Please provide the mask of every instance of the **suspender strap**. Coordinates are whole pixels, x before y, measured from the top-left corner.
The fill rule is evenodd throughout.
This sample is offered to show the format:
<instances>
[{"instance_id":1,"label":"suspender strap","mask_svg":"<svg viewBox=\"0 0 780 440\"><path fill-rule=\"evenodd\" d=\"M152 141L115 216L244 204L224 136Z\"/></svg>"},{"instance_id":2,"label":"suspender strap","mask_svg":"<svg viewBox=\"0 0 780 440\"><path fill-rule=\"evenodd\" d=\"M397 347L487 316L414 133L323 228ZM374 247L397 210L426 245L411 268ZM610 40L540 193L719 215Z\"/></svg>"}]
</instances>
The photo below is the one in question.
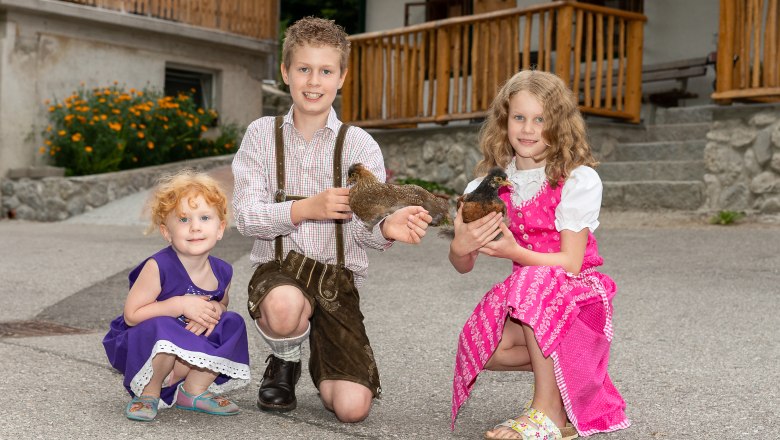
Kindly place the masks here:
<instances>
[{"instance_id":1,"label":"suspender strap","mask_svg":"<svg viewBox=\"0 0 780 440\"><path fill-rule=\"evenodd\" d=\"M335 146L333 164L334 166L333 171L334 187L339 189L342 185L342 154L344 139L349 126L346 124L342 124L338 133ZM339 268L343 269L345 266L344 245L343 234L343 220L335 220L337 257L337 261Z\"/></svg>"},{"instance_id":2,"label":"suspender strap","mask_svg":"<svg viewBox=\"0 0 780 440\"><path fill-rule=\"evenodd\" d=\"M276 159L277 181L277 189L274 199L277 204L289 200L301 200L307 198L303 196L286 195L285 186L285 171L284 140L282 127L284 118L281 116L276 116L275 121L275 139ZM337 136L333 160L334 166L333 171L334 187L342 187L342 154L344 141L349 125L342 124ZM337 262L340 268L345 268L345 263L343 233L343 225L341 220L335 220L336 234ZM277 236L275 240L275 260L281 264L283 256L282 236Z\"/></svg>"}]
</instances>

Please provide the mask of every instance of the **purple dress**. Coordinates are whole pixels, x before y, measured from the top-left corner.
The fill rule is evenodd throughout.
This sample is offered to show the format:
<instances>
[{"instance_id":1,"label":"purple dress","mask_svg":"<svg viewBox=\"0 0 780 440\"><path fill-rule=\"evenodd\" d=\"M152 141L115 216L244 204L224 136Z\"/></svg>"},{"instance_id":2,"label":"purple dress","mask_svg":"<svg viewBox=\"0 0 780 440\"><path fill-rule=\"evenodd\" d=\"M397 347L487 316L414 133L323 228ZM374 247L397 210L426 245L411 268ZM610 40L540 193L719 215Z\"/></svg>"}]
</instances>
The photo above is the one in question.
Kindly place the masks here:
<instances>
[{"instance_id":1,"label":"purple dress","mask_svg":"<svg viewBox=\"0 0 780 440\"><path fill-rule=\"evenodd\" d=\"M152 360L157 353L170 353L192 365L220 373L214 383L209 387L209 391L219 394L247 385L250 379L249 358L246 328L243 318L235 312L225 311L215 328L209 336L197 335L185 329L184 319L164 316L148 319L134 326L127 326L122 314L111 322L110 329L102 341L112 367L124 374L124 385L132 396L139 396L152 377ZM190 294L207 296L219 302L223 297L232 277L233 270L230 264L215 257L208 256L212 270L218 281L218 288L213 291L206 291L194 285L174 250L170 246L149 257L156 261L159 268L162 291L156 300L162 301L175 296ZM162 387L160 407L170 407L174 401L178 382ZM130 288L134 283L148 259L134 269L129 275Z\"/></svg>"}]
</instances>

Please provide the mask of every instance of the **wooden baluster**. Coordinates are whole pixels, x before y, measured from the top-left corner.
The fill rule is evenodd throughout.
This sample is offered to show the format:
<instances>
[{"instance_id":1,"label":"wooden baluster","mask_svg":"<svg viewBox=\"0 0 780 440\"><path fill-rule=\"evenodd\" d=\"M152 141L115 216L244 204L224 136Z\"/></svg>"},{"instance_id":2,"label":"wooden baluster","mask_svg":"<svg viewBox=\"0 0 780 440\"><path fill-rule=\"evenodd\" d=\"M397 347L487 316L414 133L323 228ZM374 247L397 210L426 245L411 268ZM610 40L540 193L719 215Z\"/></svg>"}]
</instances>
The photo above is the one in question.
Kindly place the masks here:
<instances>
[{"instance_id":1,"label":"wooden baluster","mask_svg":"<svg viewBox=\"0 0 780 440\"><path fill-rule=\"evenodd\" d=\"M547 71L548 69L544 62L546 58L545 45L544 46L545 38L545 11L540 11L538 18L539 22L538 37L537 46L538 44L537 57L537 70Z\"/></svg>"},{"instance_id":2,"label":"wooden baluster","mask_svg":"<svg viewBox=\"0 0 780 440\"><path fill-rule=\"evenodd\" d=\"M544 60L545 68L544 70L548 72L552 72L552 64L551 60L552 48L552 27L553 11L551 10L546 12L545 16L546 18L544 43L545 49L545 56Z\"/></svg>"},{"instance_id":3,"label":"wooden baluster","mask_svg":"<svg viewBox=\"0 0 780 440\"><path fill-rule=\"evenodd\" d=\"M461 40L462 26L458 25L452 29L452 35L451 35L453 59L452 60L452 70L453 92L452 107L451 112L455 114L463 112L462 111L459 100L460 96L460 76Z\"/></svg>"},{"instance_id":4,"label":"wooden baluster","mask_svg":"<svg viewBox=\"0 0 780 440\"><path fill-rule=\"evenodd\" d=\"M581 57L582 55L582 39L584 23L584 10L578 9L576 15L576 20L574 48L574 67L573 90L574 94L579 101L579 92L581 75L582 65Z\"/></svg>"},{"instance_id":5,"label":"wooden baluster","mask_svg":"<svg viewBox=\"0 0 780 440\"><path fill-rule=\"evenodd\" d=\"M626 89L625 112L633 116L629 121L636 123L640 122L641 101L642 71L643 39L643 30L644 22L637 20L631 20L628 25L628 47L627 74Z\"/></svg>"},{"instance_id":6,"label":"wooden baluster","mask_svg":"<svg viewBox=\"0 0 780 440\"><path fill-rule=\"evenodd\" d=\"M614 23L615 17L611 15L608 17L607 28L607 59L606 92L604 107L611 110L613 108L612 99L613 90L612 89L613 85L614 67L613 65L614 61Z\"/></svg>"},{"instance_id":7,"label":"wooden baluster","mask_svg":"<svg viewBox=\"0 0 780 440\"><path fill-rule=\"evenodd\" d=\"M557 11L556 16L557 25L556 46L556 65L555 72L567 85L571 85L571 53L572 49L571 44L573 16L573 6L565 6Z\"/></svg>"},{"instance_id":8,"label":"wooden baluster","mask_svg":"<svg viewBox=\"0 0 780 440\"><path fill-rule=\"evenodd\" d=\"M751 19L751 26L753 30L752 42L753 50L752 49L753 56L752 79L750 87L753 88L761 88L761 40L760 35L762 26L761 25L761 18L763 10L763 0L751 0L753 11L753 16Z\"/></svg>"},{"instance_id":9,"label":"wooden baluster","mask_svg":"<svg viewBox=\"0 0 780 440\"><path fill-rule=\"evenodd\" d=\"M531 38L533 25L533 16L530 12L525 15L525 24L523 48L523 60L522 69L530 69L531 42Z\"/></svg>"},{"instance_id":10,"label":"wooden baluster","mask_svg":"<svg viewBox=\"0 0 780 440\"><path fill-rule=\"evenodd\" d=\"M777 28L778 23L777 21L778 15L777 0L769 0L767 7L767 14L764 37L764 58L763 62L764 70L763 81L764 87L776 87L778 84L777 80L778 64L779 60L778 55L777 39L778 35Z\"/></svg>"},{"instance_id":11,"label":"wooden baluster","mask_svg":"<svg viewBox=\"0 0 780 440\"><path fill-rule=\"evenodd\" d=\"M472 37L471 56L470 58L471 62L470 68L471 76L471 111L477 111L482 108L479 101L480 94L478 93L479 87L478 88L480 73L478 60L480 53L481 40L480 36L479 25L478 23L473 23L470 25Z\"/></svg>"},{"instance_id":12,"label":"wooden baluster","mask_svg":"<svg viewBox=\"0 0 780 440\"><path fill-rule=\"evenodd\" d=\"M584 98L584 106L588 107L592 107L591 92L591 80L592 58L593 36L593 15L590 11L586 13L587 22L586 31L585 64Z\"/></svg>"},{"instance_id":13,"label":"wooden baluster","mask_svg":"<svg viewBox=\"0 0 780 440\"><path fill-rule=\"evenodd\" d=\"M487 94L490 96L494 96L498 88L500 65L500 51L491 47L485 47L485 50L488 54L487 73L489 76L489 82L487 90ZM487 26L488 28L489 36L487 41L497 45L500 37L499 24L495 20L491 20Z\"/></svg>"},{"instance_id":14,"label":"wooden baluster","mask_svg":"<svg viewBox=\"0 0 780 440\"><path fill-rule=\"evenodd\" d=\"M596 16L596 76L595 81L594 102L593 104L594 108L601 108L602 106L601 98L602 92L604 55L603 26L603 14L599 13Z\"/></svg>"},{"instance_id":15,"label":"wooden baluster","mask_svg":"<svg viewBox=\"0 0 780 440\"><path fill-rule=\"evenodd\" d=\"M446 27L442 27L437 30L436 79L436 105L435 116L437 121L441 118L445 118L449 112L450 73L451 62L450 57L451 55L449 33Z\"/></svg>"},{"instance_id":16,"label":"wooden baluster","mask_svg":"<svg viewBox=\"0 0 780 440\"><path fill-rule=\"evenodd\" d=\"M626 37L626 19L622 18L619 20L618 61L618 70L617 87L616 108L617 111L623 111L624 107L623 94L625 87L624 79L625 71L625 63L627 58L625 41Z\"/></svg>"},{"instance_id":17,"label":"wooden baluster","mask_svg":"<svg viewBox=\"0 0 780 440\"><path fill-rule=\"evenodd\" d=\"M734 34L735 26L734 22L735 14L735 4L734 0L720 0L719 24L717 62L716 67L716 95L722 93L732 90L734 82L733 76L734 38Z\"/></svg>"}]
</instances>

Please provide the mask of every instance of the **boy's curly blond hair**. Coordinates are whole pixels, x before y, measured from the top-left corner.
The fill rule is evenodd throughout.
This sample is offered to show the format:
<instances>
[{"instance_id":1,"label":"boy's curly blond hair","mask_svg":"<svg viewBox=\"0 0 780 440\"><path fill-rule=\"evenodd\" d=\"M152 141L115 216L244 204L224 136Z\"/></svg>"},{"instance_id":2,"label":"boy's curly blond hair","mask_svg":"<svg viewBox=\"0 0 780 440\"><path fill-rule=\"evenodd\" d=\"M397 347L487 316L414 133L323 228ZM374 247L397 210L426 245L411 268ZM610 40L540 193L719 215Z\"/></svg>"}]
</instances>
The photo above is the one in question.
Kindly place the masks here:
<instances>
[{"instance_id":1,"label":"boy's curly blond hair","mask_svg":"<svg viewBox=\"0 0 780 440\"><path fill-rule=\"evenodd\" d=\"M497 166L506 168L514 156L514 150L509 142L507 129L510 99L519 92L525 90L537 99L543 108L544 127L541 137L550 144L545 151L545 173L548 181L553 188L568 177L573 169L581 165L594 167L599 164L593 157L587 138L585 122L579 110L577 101L573 93L557 75L547 72L531 70L524 70L513 75L501 88L491 104L485 121L480 131L480 147L484 157L477 165L475 171L476 175L485 175L490 168Z\"/></svg>"},{"instance_id":2,"label":"boy's curly blond hair","mask_svg":"<svg viewBox=\"0 0 780 440\"><path fill-rule=\"evenodd\" d=\"M347 67L351 44L347 39L348 36L343 27L335 23L335 21L314 17L306 17L297 21L292 25L286 29L282 52L282 58L285 68L289 69L294 50L305 45L316 47L328 46L336 49L341 53L340 62L340 74L344 73Z\"/></svg>"},{"instance_id":3,"label":"boy's curly blond hair","mask_svg":"<svg viewBox=\"0 0 780 440\"><path fill-rule=\"evenodd\" d=\"M199 195L203 197L207 203L215 209L221 221L227 221L227 197L216 180L207 174L190 169L185 169L171 175L164 176L159 179L155 189L149 200L149 206L151 217L150 231L160 226L173 211L178 213L180 201L189 196L190 202Z\"/></svg>"}]
</instances>

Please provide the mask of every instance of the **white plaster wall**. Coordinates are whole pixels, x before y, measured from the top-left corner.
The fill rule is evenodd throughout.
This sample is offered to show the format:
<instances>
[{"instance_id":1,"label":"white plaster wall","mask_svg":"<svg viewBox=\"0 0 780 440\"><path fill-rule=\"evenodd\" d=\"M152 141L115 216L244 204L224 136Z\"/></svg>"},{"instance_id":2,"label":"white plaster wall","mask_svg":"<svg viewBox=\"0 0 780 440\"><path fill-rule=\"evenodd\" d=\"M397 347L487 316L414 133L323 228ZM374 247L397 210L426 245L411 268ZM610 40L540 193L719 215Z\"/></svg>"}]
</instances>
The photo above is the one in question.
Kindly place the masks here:
<instances>
[{"instance_id":1,"label":"white plaster wall","mask_svg":"<svg viewBox=\"0 0 780 440\"><path fill-rule=\"evenodd\" d=\"M189 67L214 73L215 107L220 113L222 121L234 122L243 128L262 114L262 80L275 77L274 60L276 42L264 42L157 20L153 20L59 2L37 1L44 13L24 8L11 8L0 15L0 176L4 176L8 169L40 164L44 161L37 153L42 141L40 133L47 125L45 100L64 99L81 86L88 88L109 86L115 81L126 88L163 87L166 64L174 63L178 67ZM19 3L15 0L1 0L0 9L8 2Z\"/></svg>"}]
</instances>

